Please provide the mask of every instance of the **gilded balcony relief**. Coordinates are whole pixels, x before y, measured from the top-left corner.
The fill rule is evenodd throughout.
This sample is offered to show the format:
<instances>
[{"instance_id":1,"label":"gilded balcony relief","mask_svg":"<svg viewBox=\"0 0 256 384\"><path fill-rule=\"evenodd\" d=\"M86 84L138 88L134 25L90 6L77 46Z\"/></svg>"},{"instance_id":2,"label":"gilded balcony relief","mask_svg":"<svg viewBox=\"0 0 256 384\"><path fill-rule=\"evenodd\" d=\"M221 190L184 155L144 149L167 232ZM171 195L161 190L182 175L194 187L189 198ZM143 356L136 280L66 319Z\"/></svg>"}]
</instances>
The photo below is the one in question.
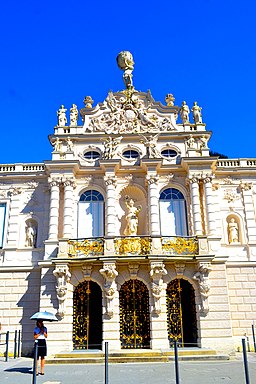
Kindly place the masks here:
<instances>
[{"instance_id":1,"label":"gilded balcony relief","mask_svg":"<svg viewBox=\"0 0 256 384\"><path fill-rule=\"evenodd\" d=\"M166 255L184 255L191 256L198 255L199 252L198 247L198 241L196 237L162 237L162 253Z\"/></svg>"},{"instance_id":2,"label":"gilded balcony relief","mask_svg":"<svg viewBox=\"0 0 256 384\"><path fill-rule=\"evenodd\" d=\"M123 238L117 238L114 240L115 250L117 255L146 255L150 253L151 247L151 238L147 237L127 237Z\"/></svg>"},{"instance_id":3,"label":"gilded balcony relief","mask_svg":"<svg viewBox=\"0 0 256 384\"><path fill-rule=\"evenodd\" d=\"M68 241L68 253L69 257L90 256L100 256L104 254L104 240L101 238L95 238L91 239L71 240Z\"/></svg>"}]
</instances>

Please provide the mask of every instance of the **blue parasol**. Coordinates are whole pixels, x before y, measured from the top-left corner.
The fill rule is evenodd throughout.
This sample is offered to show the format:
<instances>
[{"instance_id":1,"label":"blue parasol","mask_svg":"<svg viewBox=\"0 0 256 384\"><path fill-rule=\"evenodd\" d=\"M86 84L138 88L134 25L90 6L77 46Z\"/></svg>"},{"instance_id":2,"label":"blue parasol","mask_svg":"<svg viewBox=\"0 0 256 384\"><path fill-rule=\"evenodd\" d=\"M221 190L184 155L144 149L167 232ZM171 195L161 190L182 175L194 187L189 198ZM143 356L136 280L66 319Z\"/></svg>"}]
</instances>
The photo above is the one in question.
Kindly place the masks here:
<instances>
[{"instance_id":1,"label":"blue parasol","mask_svg":"<svg viewBox=\"0 0 256 384\"><path fill-rule=\"evenodd\" d=\"M52 313L45 311L41 311L43 312L37 312L30 317L31 320L35 320L52 321L58 321L57 317Z\"/></svg>"}]
</instances>

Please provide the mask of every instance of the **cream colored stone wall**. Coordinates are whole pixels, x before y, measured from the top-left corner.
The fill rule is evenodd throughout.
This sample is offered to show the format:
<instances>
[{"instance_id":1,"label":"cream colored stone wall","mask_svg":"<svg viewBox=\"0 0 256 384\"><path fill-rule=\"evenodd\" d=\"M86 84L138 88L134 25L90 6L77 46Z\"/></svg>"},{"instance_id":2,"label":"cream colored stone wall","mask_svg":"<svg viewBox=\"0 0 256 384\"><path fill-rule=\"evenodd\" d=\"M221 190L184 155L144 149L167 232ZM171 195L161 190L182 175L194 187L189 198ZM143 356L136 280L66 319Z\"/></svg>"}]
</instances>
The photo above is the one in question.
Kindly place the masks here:
<instances>
[{"instance_id":1,"label":"cream colored stone wall","mask_svg":"<svg viewBox=\"0 0 256 384\"><path fill-rule=\"evenodd\" d=\"M2 327L1 332L10 332L10 338L9 349L10 353L13 353L14 345L14 334L15 330L20 330L22 337L22 354L28 354L33 349L33 331L35 323L29 319L34 313L38 311L40 299L40 273L39 269L34 270L32 269L29 271L24 271L18 272L10 271L6 272L0 271L0 320Z\"/></svg>"},{"instance_id":2,"label":"cream colored stone wall","mask_svg":"<svg viewBox=\"0 0 256 384\"><path fill-rule=\"evenodd\" d=\"M232 324L232 332L236 349L241 348L241 338L245 336L245 333L249 338L251 346L252 344L252 326L253 320L256 321L256 264L245 266L233 266L227 265L228 294L230 305L230 312Z\"/></svg>"}]
</instances>

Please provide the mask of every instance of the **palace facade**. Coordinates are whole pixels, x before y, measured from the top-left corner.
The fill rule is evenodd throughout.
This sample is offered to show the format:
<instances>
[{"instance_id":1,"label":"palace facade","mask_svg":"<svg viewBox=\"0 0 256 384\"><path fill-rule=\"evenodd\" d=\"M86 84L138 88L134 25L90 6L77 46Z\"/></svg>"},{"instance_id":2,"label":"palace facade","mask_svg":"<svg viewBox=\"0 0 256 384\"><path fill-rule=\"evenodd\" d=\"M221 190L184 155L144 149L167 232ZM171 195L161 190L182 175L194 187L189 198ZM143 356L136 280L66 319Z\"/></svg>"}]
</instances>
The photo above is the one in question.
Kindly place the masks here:
<instances>
[{"instance_id":1,"label":"palace facade","mask_svg":"<svg viewBox=\"0 0 256 384\"><path fill-rule=\"evenodd\" d=\"M84 97L84 107L79 110L74 103L68 112L62 104L58 112L58 122L49 138L53 148L51 160L35 164L0 164L0 215L1 237L0 264L0 319L2 331L22 329L22 354L29 354L33 346L33 323L29 318L39 310L56 313L60 321L47 324L49 354L62 351L102 349L104 342L108 340L110 350L134 349L169 350L175 338L181 347L210 348L220 352L233 353L241 343L241 339L245 334L251 337L252 322L256 315L256 159L222 159L210 156L208 143L211 136L202 119L201 109L195 102L191 110L184 101L180 108L171 93L166 96L166 105L154 100L151 94L136 91L132 81L133 61L130 53L125 51L118 56L118 65L123 71L125 90L118 92L109 92L105 100L94 107L91 96Z\"/></svg>"}]
</instances>

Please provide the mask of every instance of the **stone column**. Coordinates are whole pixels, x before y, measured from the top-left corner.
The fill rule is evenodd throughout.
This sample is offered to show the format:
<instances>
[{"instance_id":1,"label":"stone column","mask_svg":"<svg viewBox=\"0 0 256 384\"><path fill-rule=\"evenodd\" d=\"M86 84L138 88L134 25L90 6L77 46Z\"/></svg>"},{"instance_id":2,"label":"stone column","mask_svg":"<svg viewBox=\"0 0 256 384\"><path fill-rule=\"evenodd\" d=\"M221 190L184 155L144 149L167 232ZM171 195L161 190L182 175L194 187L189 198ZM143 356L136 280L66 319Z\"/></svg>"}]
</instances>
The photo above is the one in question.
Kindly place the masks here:
<instances>
[{"instance_id":1,"label":"stone column","mask_svg":"<svg viewBox=\"0 0 256 384\"><path fill-rule=\"evenodd\" d=\"M149 204L149 209L150 223L151 229L150 227L151 236L160 236L160 225L159 204L159 194L157 186L158 179L158 175L152 175L148 174L146 179L147 181L148 186Z\"/></svg>"},{"instance_id":2,"label":"stone column","mask_svg":"<svg viewBox=\"0 0 256 384\"><path fill-rule=\"evenodd\" d=\"M199 180L197 177L193 177L189 179L190 185L191 194L192 206L193 217L194 229L194 234L197 235L202 234L202 225L201 210L200 203L199 184Z\"/></svg>"},{"instance_id":3,"label":"stone column","mask_svg":"<svg viewBox=\"0 0 256 384\"><path fill-rule=\"evenodd\" d=\"M255 212L253 200L253 194L252 183L241 183L240 186L242 193L246 223L248 239L249 244L250 243L255 243L256 241L256 231Z\"/></svg>"},{"instance_id":4,"label":"stone column","mask_svg":"<svg viewBox=\"0 0 256 384\"><path fill-rule=\"evenodd\" d=\"M207 216L208 226L208 235L212 235L216 233L215 213L215 207L213 198L212 193L212 177L208 176L207 176L203 179L204 185L205 199Z\"/></svg>"},{"instance_id":5,"label":"stone column","mask_svg":"<svg viewBox=\"0 0 256 384\"><path fill-rule=\"evenodd\" d=\"M71 179L66 179L64 182L64 218L63 233L63 237L66 238L71 238L72 236L72 230L73 210L73 195L74 181Z\"/></svg>"},{"instance_id":6,"label":"stone column","mask_svg":"<svg viewBox=\"0 0 256 384\"><path fill-rule=\"evenodd\" d=\"M18 218L20 211L20 195L22 192L22 188L18 188L14 187L16 188L11 188L8 193L8 196L10 196L10 201L9 216L7 234L7 247L17 247L18 232L19 226Z\"/></svg>"},{"instance_id":7,"label":"stone column","mask_svg":"<svg viewBox=\"0 0 256 384\"><path fill-rule=\"evenodd\" d=\"M49 183L51 188L50 204L49 221L49 240L57 240L58 238L58 231L59 211L59 202L60 198L59 189L59 181L54 179L51 179Z\"/></svg>"},{"instance_id":8,"label":"stone column","mask_svg":"<svg viewBox=\"0 0 256 384\"><path fill-rule=\"evenodd\" d=\"M116 234L116 200L115 187L116 179L114 175L105 175L104 179L106 186L106 236L114 237Z\"/></svg>"}]
</instances>

